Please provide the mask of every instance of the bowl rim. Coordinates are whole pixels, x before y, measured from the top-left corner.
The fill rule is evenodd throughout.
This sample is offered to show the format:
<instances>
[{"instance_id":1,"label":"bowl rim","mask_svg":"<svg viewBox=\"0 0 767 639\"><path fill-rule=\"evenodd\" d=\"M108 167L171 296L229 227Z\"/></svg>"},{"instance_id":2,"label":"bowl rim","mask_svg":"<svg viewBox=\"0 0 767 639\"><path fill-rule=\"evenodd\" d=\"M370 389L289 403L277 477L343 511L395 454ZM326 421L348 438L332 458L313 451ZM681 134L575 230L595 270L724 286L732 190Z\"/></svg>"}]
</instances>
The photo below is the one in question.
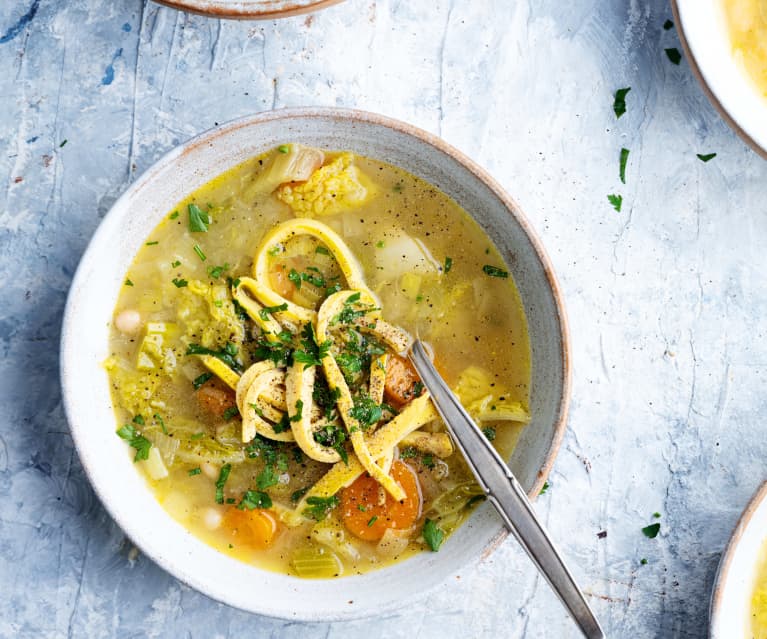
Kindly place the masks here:
<instances>
[{"instance_id":1,"label":"bowl rim","mask_svg":"<svg viewBox=\"0 0 767 639\"><path fill-rule=\"evenodd\" d=\"M732 563L741 540L750 525L755 514L767 497L767 480L756 490L741 514L721 557L715 577L711 597L709 609L709 639L719 639L719 636L714 634L719 624L719 617L725 594L725 589L729 576Z\"/></svg>"},{"instance_id":2,"label":"bowl rim","mask_svg":"<svg viewBox=\"0 0 767 639\"><path fill-rule=\"evenodd\" d=\"M670 0L672 13L681 45L692 72L709 101L722 118L747 145L762 158L767 159L767 148L762 147L735 119L724 106L710 84L692 52L688 37L685 32L685 25L678 6L679 0Z\"/></svg>"},{"instance_id":3,"label":"bowl rim","mask_svg":"<svg viewBox=\"0 0 767 639\"><path fill-rule=\"evenodd\" d=\"M275 120L298 118L336 119L358 121L388 128L413 137L455 160L486 185L493 195L499 199L508 213L521 226L543 269L556 311L556 319L561 336L560 355L562 364L561 391L550 443L527 497L534 502L551 471L565 435L571 394L572 374L569 326L561 290L550 260L538 236L517 203L488 172L460 151L437 136L408 123L375 113L356 109L333 107L294 107L261 112L234 119L207 130L174 147L148 168L129 186L115 202L99 224L81 258L71 283L63 315L59 367L62 390L62 401L72 437L84 470L91 486L111 518L125 531L121 516L113 505L105 499L100 486L94 484L87 459L79 451L85 446L84 435L73 423L69 417L75 413L70 404L74 399L65 375L68 359L65 354L69 329L76 320L74 292L80 289L80 280L85 277L85 267L101 236L109 231L108 224L112 211L122 209L125 202L154 179L156 174L182 160L187 153L202 145L212 145L217 138L243 128ZM205 594L233 607L237 606L221 600L178 573L167 559L155 553L146 551L143 543L131 537L132 542L145 554L176 579ZM510 533L504 526L498 532L485 547L478 559L485 560ZM360 610L358 614L330 615L323 621L342 620L370 617L372 613ZM445 582L437 582L420 594L424 596ZM256 613L252 610L243 609L250 613L271 616L268 612Z\"/></svg>"},{"instance_id":4,"label":"bowl rim","mask_svg":"<svg viewBox=\"0 0 767 639\"><path fill-rule=\"evenodd\" d=\"M307 4L299 4L291 0L271 0L269 8L259 7L260 3L255 4L241 1L228 2L223 4L217 0L156 0L158 3L177 10L215 18L246 20L266 20L290 17L315 12L342 2L344 0L312 0Z\"/></svg>"}]
</instances>

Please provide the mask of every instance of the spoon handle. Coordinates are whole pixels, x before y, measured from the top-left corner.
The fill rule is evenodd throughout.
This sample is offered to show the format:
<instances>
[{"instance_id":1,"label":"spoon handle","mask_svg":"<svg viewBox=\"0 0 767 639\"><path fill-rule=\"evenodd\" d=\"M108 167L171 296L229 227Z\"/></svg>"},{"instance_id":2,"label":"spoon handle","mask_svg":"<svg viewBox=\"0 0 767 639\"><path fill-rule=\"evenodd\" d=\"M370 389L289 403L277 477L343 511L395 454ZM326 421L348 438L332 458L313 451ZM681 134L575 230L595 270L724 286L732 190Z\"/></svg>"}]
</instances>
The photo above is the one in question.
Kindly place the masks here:
<instances>
[{"instance_id":1,"label":"spoon handle","mask_svg":"<svg viewBox=\"0 0 767 639\"><path fill-rule=\"evenodd\" d=\"M511 471L492 445L482 433L431 363L420 340L415 340L410 354L410 358L444 421L480 485L512 533L546 579L588 639L603 639L605 635L563 559L536 515L525 493Z\"/></svg>"}]
</instances>

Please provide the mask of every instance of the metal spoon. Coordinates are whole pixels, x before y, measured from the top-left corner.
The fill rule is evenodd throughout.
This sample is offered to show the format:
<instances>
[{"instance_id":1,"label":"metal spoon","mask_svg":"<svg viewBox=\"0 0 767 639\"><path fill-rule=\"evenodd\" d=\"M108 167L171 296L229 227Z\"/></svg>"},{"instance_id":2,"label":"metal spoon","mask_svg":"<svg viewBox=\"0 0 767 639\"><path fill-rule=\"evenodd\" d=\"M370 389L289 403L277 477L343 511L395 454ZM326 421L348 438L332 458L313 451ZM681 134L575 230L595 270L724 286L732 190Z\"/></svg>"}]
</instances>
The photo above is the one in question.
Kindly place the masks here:
<instances>
[{"instance_id":1,"label":"metal spoon","mask_svg":"<svg viewBox=\"0 0 767 639\"><path fill-rule=\"evenodd\" d=\"M480 430L433 366L421 341L416 338L409 356L447 427L472 470L479 484L504 521L507 527L524 549L553 589L578 625L584 636L590 639L604 639L605 635L563 559L536 515L525 493L509 468Z\"/></svg>"}]
</instances>

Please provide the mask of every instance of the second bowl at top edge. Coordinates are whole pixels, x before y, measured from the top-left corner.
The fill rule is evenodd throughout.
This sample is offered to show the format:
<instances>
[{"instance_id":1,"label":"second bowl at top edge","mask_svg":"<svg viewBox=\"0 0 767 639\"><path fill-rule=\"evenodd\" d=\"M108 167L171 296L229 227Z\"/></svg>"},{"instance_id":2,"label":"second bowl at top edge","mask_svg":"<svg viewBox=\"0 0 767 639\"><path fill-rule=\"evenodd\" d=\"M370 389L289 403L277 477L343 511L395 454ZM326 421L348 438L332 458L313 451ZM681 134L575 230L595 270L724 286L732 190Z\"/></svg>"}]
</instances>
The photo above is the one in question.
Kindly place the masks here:
<instances>
[{"instance_id":1,"label":"second bowl at top edge","mask_svg":"<svg viewBox=\"0 0 767 639\"><path fill-rule=\"evenodd\" d=\"M251 20L267 20L290 17L317 11L339 3L344 0L156 0L161 4L182 11L186 11L215 18L221 18Z\"/></svg>"},{"instance_id":2,"label":"second bowl at top edge","mask_svg":"<svg viewBox=\"0 0 767 639\"><path fill-rule=\"evenodd\" d=\"M474 218L495 243L514 276L527 317L532 354L531 409L533 420L524 430L509 463L531 498L537 496L554 460L564 434L570 390L570 364L567 325L560 292L549 261L537 237L515 202L476 164L439 139L412 126L371 113L334 108L304 108L267 112L231 122L202 134L173 150L148 170L118 200L102 222L83 257L70 290L62 329L61 370L64 404L77 450L89 479L112 517L144 552L173 575L211 597L244 610L275 617L313 621L340 620L382 614L427 591L492 550L506 533L495 513L486 504L447 540L444 553L425 553L375 572L332 580L303 580L262 570L220 554L191 535L162 509L125 453L124 445L114 434L114 418L106 373L101 365L108 353L109 325L124 275L149 231L185 196L231 167L287 141L331 149L348 150L396 165L433 184L459 203Z\"/></svg>"}]
</instances>

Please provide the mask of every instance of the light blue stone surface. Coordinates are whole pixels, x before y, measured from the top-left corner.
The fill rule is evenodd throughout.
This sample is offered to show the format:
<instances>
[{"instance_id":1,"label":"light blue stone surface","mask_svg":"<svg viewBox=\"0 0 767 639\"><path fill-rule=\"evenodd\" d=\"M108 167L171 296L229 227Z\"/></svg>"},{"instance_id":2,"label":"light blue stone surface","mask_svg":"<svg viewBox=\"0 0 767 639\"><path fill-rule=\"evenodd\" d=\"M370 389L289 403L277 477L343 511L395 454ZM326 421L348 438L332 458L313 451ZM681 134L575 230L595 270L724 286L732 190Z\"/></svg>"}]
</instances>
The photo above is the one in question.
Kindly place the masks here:
<instances>
[{"instance_id":1,"label":"light blue stone surface","mask_svg":"<svg viewBox=\"0 0 767 639\"><path fill-rule=\"evenodd\" d=\"M708 599L719 556L743 506L765 476L767 399L767 287L767 167L717 117L684 62L674 67L662 51L678 44L676 32L661 29L670 12L666 0L454 0L351 0L314 16L260 23L218 21L179 13L142 0L4 0L0 5L0 563L0 638L111 637L440 638L489 636L551 638L577 636L562 609L512 540L454 582L382 619L338 624L299 624L253 616L221 605L184 586L139 554L104 512L81 469L61 407L57 355L63 304L76 264L101 218L131 181L173 146L222 121L273 107L323 105L358 107L400 118L440 135L485 166L520 203L545 243L559 273L571 320L575 379L570 424L546 493L536 504L612 638L706 637ZM612 93L629 85L628 112L618 121L612 112ZM650 541L640 531L660 511L661 534ZM631 149L625 186L618 179L620 147ZM615 213L605 196L621 192L624 210ZM705 165L695 153L719 154Z\"/></svg>"}]
</instances>

